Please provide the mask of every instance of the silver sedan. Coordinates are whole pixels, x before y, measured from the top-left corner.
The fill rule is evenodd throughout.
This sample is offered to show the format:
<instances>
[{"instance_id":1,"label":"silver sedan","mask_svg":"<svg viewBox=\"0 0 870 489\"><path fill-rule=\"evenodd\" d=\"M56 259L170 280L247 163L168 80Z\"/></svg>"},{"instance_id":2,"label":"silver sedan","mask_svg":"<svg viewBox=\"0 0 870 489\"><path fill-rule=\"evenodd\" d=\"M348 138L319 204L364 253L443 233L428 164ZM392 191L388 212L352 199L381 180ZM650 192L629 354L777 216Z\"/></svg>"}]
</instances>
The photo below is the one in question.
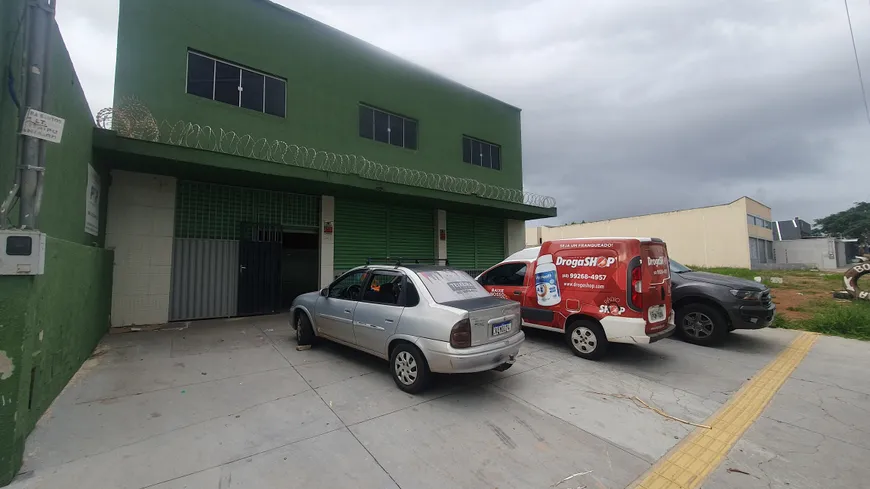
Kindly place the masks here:
<instances>
[{"instance_id":1,"label":"silver sedan","mask_svg":"<svg viewBox=\"0 0 870 489\"><path fill-rule=\"evenodd\" d=\"M467 273L450 268L429 266L393 266L374 265L352 269L323 290L301 295L294 300L291 310L291 321L299 345L311 344L316 338L323 338L349 346L388 360L393 377L399 389L411 393L421 392L427 385L432 373L467 373L491 370L505 370L513 364L525 337L521 329L519 303L492 296Z\"/></svg>"}]
</instances>

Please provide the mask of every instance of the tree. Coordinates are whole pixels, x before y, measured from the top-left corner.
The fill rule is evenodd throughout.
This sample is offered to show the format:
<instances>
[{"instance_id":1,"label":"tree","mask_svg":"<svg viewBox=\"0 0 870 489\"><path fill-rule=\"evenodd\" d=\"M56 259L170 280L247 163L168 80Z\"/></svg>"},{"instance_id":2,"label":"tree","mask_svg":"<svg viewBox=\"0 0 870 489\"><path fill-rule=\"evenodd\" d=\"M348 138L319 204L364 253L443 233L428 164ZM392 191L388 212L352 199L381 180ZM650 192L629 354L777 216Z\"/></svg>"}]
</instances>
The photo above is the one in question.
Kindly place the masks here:
<instances>
[{"instance_id":1,"label":"tree","mask_svg":"<svg viewBox=\"0 0 870 489\"><path fill-rule=\"evenodd\" d=\"M856 202L854 206L849 209L815 220L815 224L822 233L829 236L840 238L857 238L861 245L865 245L870 244L870 203L866 202Z\"/></svg>"}]
</instances>

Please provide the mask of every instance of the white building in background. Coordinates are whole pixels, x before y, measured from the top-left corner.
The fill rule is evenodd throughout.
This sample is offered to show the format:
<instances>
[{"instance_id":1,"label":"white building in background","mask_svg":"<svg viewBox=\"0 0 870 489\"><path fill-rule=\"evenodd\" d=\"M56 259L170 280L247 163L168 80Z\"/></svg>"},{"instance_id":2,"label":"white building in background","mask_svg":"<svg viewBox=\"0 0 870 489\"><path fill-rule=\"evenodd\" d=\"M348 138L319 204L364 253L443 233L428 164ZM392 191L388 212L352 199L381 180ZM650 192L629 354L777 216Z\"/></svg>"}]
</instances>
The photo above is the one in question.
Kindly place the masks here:
<instances>
[{"instance_id":1,"label":"white building in background","mask_svg":"<svg viewBox=\"0 0 870 489\"><path fill-rule=\"evenodd\" d=\"M535 246L545 241L564 238L619 236L647 236L662 238L667 244L670 257L677 261L690 266L755 268L774 263L772 220L770 208L748 197L743 197L726 204L661 213L553 227L543 226L526 229L526 246Z\"/></svg>"}]
</instances>

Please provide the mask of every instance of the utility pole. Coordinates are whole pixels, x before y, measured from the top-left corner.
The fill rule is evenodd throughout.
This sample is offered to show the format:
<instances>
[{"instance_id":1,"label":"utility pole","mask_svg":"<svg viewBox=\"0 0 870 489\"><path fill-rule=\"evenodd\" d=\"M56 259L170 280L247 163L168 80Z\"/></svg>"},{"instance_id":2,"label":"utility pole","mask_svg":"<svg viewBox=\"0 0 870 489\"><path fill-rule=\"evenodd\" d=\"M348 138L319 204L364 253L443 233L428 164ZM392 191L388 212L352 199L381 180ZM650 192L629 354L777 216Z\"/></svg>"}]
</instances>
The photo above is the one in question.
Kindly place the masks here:
<instances>
[{"instance_id":1,"label":"utility pole","mask_svg":"<svg viewBox=\"0 0 870 489\"><path fill-rule=\"evenodd\" d=\"M25 102L26 108L42 111L45 99L46 72L48 63L48 47L53 26L55 0L28 0L29 15L27 59L28 63ZM38 201L37 197L38 187L42 179L41 174L44 170L44 151L42 147L46 142L38 138L25 135L20 166L21 172L19 214L19 224L24 229L35 229L37 224Z\"/></svg>"}]
</instances>

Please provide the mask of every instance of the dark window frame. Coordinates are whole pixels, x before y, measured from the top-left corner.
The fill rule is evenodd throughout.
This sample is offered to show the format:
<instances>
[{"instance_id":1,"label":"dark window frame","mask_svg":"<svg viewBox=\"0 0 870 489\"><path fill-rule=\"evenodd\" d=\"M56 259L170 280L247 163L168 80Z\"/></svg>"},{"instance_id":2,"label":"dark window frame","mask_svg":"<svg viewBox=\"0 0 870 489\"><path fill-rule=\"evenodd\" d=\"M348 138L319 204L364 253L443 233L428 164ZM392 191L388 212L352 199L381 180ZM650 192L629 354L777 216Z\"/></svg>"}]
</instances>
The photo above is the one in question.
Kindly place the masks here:
<instances>
[{"instance_id":1,"label":"dark window frame","mask_svg":"<svg viewBox=\"0 0 870 489\"><path fill-rule=\"evenodd\" d=\"M203 98L224 104L286 119L287 109L287 79L273 74L215 56L188 47L186 61L185 93L199 98ZM239 87L243 87L244 72L263 77L262 98L263 98L262 109L251 108L243 105L243 90L239 91L238 103L234 104L217 99L215 93L217 64L219 63L239 69ZM208 97L190 91L190 61L192 55L214 62L215 72L212 76L212 96ZM268 107L269 95L267 80L280 83L283 102L283 108Z\"/></svg>"},{"instance_id":2,"label":"dark window frame","mask_svg":"<svg viewBox=\"0 0 870 489\"><path fill-rule=\"evenodd\" d=\"M528 268L528 264L523 262L507 262L509 263L504 263L490 269L481 279L482 285L500 287L521 287L525 285L525 279ZM510 278L514 280L518 280L520 284L512 283L493 283L493 272L501 270L514 268L515 266L517 268L509 275L497 275L497 278ZM521 271L524 273L519 273Z\"/></svg>"},{"instance_id":3,"label":"dark window frame","mask_svg":"<svg viewBox=\"0 0 870 489\"><path fill-rule=\"evenodd\" d=\"M365 269L359 269L346 272L337 278L330 284L328 288L327 298L339 300L346 300L354 302L359 302L361 299L363 287L368 281L369 277L368 276L369 270ZM343 281L349 278L356 274L361 274L361 281L357 284L351 284L343 289L336 289L335 287ZM348 288L353 285L360 285L359 297L355 299L348 297L343 297L344 293L346 293ZM340 295L333 295L334 290L340 290Z\"/></svg>"},{"instance_id":4,"label":"dark window frame","mask_svg":"<svg viewBox=\"0 0 870 489\"><path fill-rule=\"evenodd\" d=\"M485 140L464 134L462 137L461 150L463 162L469 164L483 168L501 171L503 167L502 162L502 146ZM480 152L475 153L474 149L477 144L480 148ZM489 156L487 159L483 155L485 149ZM479 156L479 161L475 161L475 155Z\"/></svg>"},{"instance_id":5,"label":"dark window frame","mask_svg":"<svg viewBox=\"0 0 870 489\"><path fill-rule=\"evenodd\" d=\"M369 270L367 278L364 282L361 293L360 302L391 307L404 307L404 296L405 290L404 283L408 280L404 273L396 271L379 269ZM390 277L397 278L401 288L400 293L396 298L396 302L392 303L384 302L367 298L366 294L370 289L372 283L377 276Z\"/></svg>"},{"instance_id":6,"label":"dark window frame","mask_svg":"<svg viewBox=\"0 0 870 489\"><path fill-rule=\"evenodd\" d=\"M419 148L419 120L394 112L382 109L370 104L358 102L358 133L359 137L383 144L412 151L417 151ZM402 143L397 145L398 141L392 141L392 132L391 128L392 124L396 120L401 121L402 131ZM381 140L378 136L378 126L376 122L379 116L386 117L387 132L386 141ZM363 111L371 111L372 118L371 127L364 126L363 115ZM408 131L409 123L413 125L413 131ZM409 137L409 132L413 132L413 136Z\"/></svg>"}]
</instances>

